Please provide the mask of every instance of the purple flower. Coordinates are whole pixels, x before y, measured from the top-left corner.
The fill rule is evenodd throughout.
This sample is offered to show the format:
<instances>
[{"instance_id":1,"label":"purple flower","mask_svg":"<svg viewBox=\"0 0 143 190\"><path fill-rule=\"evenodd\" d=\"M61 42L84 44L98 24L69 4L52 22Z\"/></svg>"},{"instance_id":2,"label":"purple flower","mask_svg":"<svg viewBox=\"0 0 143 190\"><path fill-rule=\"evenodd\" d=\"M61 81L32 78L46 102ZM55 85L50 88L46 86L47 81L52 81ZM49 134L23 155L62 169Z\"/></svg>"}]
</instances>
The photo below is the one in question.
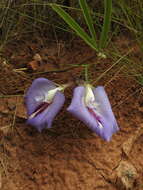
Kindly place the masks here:
<instances>
[{"instance_id":1,"label":"purple flower","mask_svg":"<svg viewBox=\"0 0 143 190\"><path fill-rule=\"evenodd\" d=\"M60 91L64 89L67 86L65 85L61 86L57 86L51 81L45 78L38 78L34 80L31 86L28 90L25 96L25 102L27 109L28 118L27 123L31 125L36 127L40 132L45 128L50 128L52 124L53 120L64 104L65 98L64 94L61 92Z\"/></svg>"},{"instance_id":2,"label":"purple flower","mask_svg":"<svg viewBox=\"0 0 143 190\"><path fill-rule=\"evenodd\" d=\"M110 141L112 134L119 130L115 117L112 111L110 103L106 93L103 86L98 86L97 88L93 88L91 85L87 84L84 86L80 86L75 88L74 91L73 98L71 103L67 110L75 116L82 121L94 132L95 132L105 140Z\"/></svg>"}]
</instances>

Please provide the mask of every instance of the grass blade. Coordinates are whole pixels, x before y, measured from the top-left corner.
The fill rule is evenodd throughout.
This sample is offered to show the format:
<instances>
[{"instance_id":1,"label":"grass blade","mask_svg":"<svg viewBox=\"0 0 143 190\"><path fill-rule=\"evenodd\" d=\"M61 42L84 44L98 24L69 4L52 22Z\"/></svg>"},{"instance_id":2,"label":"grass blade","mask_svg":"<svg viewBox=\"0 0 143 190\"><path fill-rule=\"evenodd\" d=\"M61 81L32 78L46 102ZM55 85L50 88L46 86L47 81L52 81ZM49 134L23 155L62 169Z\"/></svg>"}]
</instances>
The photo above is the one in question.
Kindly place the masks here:
<instances>
[{"instance_id":1,"label":"grass blade","mask_svg":"<svg viewBox=\"0 0 143 190\"><path fill-rule=\"evenodd\" d=\"M112 0L104 0L104 6L105 10L104 15L104 21L102 29L101 35L100 35L99 48L102 49L106 46L107 42L108 34L110 27L111 20L112 8Z\"/></svg>"},{"instance_id":2,"label":"grass blade","mask_svg":"<svg viewBox=\"0 0 143 190\"><path fill-rule=\"evenodd\" d=\"M95 44L96 48L97 46L96 34L95 29L93 23L93 22L90 12L89 8L87 4L86 0L79 0L79 3L83 13L85 20L87 24L93 40Z\"/></svg>"},{"instance_id":3,"label":"grass blade","mask_svg":"<svg viewBox=\"0 0 143 190\"><path fill-rule=\"evenodd\" d=\"M75 31L77 35L81 37L89 46L97 51L98 51L97 47L96 47L94 42L92 38L86 33L74 19L65 11L58 5L56 4L51 4L52 9L61 17L62 17L65 22Z\"/></svg>"}]
</instances>

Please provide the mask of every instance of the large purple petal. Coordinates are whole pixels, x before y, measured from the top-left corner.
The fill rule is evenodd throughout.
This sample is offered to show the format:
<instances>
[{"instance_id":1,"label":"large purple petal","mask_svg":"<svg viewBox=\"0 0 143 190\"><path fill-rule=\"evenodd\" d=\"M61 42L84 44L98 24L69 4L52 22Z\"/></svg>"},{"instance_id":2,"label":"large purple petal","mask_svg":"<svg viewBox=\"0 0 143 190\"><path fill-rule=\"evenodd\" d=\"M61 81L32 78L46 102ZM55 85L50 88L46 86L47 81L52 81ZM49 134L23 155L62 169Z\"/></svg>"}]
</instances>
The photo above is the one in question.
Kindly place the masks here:
<instances>
[{"instance_id":1,"label":"large purple petal","mask_svg":"<svg viewBox=\"0 0 143 190\"><path fill-rule=\"evenodd\" d=\"M67 109L67 111L68 111L74 115L76 117L82 121L92 129L90 130L96 131L97 134L100 135L102 134L102 132L98 126L96 119L92 116L86 107L84 103L83 96L84 98L85 88L82 86L78 86L80 87L76 87L74 90L72 101L70 105Z\"/></svg>"},{"instance_id":2,"label":"large purple petal","mask_svg":"<svg viewBox=\"0 0 143 190\"><path fill-rule=\"evenodd\" d=\"M34 112L37 107L41 104L42 100L45 96L46 93L50 90L54 88L55 88L55 86L53 82L45 78L37 78L39 79L35 79L30 87L26 93L25 98L25 102L27 109L27 114L30 115Z\"/></svg>"},{"instance_id":3,"label":"large purple petal","mask_svg":"<svg viewBox=\"0 0 143 190\"><path fill-rule=\"evenodd\" d=\"M104 133L108 134L109 132L114 133L119 130L116 120L111 107L108 97L105 91L103 86L99 86L93 90L95 96L95 100L98 105L99 105L98 109L102 116L103 116L105 124L105 126L107 125L107 127L105 127L105 128Z\"/></svg>"},{"instance_id":4,"label":"large purple petal","mask_svg":"<svg viewBox=\"0 0 143 190\"><path fill-rule=\"evenodd\" d=\"M27 123L33 126L34 126L41 132L42 129L45 128L50 128L52 124L53 120L62 107L64 103L65 99L65 98L64 94L58 91L57 91L52 103L49 106L49 107L35 117L34 117L30 119L28 119Z\"/></svg>"}]
</instances>

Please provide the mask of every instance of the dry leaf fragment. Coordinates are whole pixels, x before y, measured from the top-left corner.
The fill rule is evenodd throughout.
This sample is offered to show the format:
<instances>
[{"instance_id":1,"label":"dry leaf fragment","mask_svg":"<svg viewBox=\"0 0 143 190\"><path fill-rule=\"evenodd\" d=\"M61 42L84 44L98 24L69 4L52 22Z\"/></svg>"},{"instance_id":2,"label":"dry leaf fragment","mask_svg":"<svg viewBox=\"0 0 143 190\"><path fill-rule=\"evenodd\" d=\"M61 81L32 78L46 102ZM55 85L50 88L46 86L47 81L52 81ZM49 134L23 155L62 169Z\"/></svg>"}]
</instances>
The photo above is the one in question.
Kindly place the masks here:
<instances>
[{"instance_id":1,"label":"dry leaf fragment","mask_svg":"<svg viewBox=\"0 0 143 190\"><path fill-rule=\"evenodd\" d=\"M39 63L36 61L34 60L30 62L29 61L28 65L31 69L35 71L36 70L39 68Z\"/></svg>"}]
</instances>

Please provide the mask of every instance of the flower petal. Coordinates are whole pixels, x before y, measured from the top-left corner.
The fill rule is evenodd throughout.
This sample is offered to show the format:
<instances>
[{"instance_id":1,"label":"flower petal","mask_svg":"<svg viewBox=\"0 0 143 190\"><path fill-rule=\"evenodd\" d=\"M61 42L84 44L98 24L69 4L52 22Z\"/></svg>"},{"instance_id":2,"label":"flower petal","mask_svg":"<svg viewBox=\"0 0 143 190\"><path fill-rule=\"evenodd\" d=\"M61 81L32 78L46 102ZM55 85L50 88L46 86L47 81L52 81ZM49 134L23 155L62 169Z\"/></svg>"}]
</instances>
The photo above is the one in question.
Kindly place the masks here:
<instances>
[{"instance_id":1,"label":"flower petal","mask_svg":"<svg viewBox=\"0 0 143 190\"><path fill-rule=\"evenodd\" d=\"M62 107L65 101L65 97L64 94L58 91L57 91L52 103L50 104L48 108L47 108L42 112L35 117L34 117L30 119L28 119L27 124L29 124L36 127L41 133L42 129L46 128L50 128L52 124L53 120Z\"/></svg>"},{"instance_id":2,"label":"flower petal","mask_svg":"<svg viewBox=\"0 0 143 190\"><path fill-rule=\"evenodd\" d=\"M53 82L45 78L37 78L39 79L35 79L30 87L27 92L25 96L25 102L27 109L28 116L29 115L31 115L41 103L45 97L45 94L50 90L55 88L55 86Z\"/></svg>"},{"instance_id":3,"label":"flower petal","mask_svg":"<svg viewBox=\"0 0 143 190\"><path fill-rule=\"evenodd\" d=\"M89 128L95 132L95 130L98 135L101 135L102 132L98 126L98 124L96 120L90 113L86 107L83 100L84 95L85 91L85 87L81 86L74 88L73 98L72 101L70 105L67 109L67 111L68 111L74 115L76 117L82 121L87 125L89 126Z\"/></svg>"},{"instance_id":4,"label":"flower petal","mask_svg":"<svg viewBox=\"0 0 143 190\"><path fill-rule=\"evenodd\" d=\"M112 110L111 105L109 101L108 97L105 91L103 86L99 86L93 90L95 96L95 100L98 105L99 105L98 110L104 118L106 125L108 125L107 130L110 129L112 129L112 133L114 133L119 130L118 125ZM106 133L108 132L105 129Z\"/></svg>"}]
</instances>

